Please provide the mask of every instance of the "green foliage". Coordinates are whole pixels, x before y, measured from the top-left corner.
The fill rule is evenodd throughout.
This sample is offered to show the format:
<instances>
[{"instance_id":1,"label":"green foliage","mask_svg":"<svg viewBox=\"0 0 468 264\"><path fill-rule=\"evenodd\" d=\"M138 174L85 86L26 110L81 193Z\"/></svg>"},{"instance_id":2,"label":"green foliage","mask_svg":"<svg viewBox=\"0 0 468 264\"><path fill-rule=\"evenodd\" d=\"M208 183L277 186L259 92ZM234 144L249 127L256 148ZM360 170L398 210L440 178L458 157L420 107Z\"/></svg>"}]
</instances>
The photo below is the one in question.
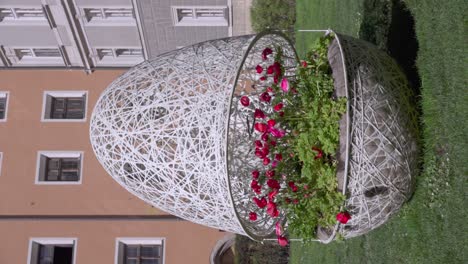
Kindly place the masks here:
<instances>
[{"instance_id":1,"label":"green foliage","mask_svg":"<svg viewBox=\"0 0 468 264\"><path fill-rule=\"evenodd\" d=\"M295 163L300 164L298 173L289 175L287 179L299 184L300 190L296 192L288 191L290 200L295 200L299 203L282 204L286 207L289 227L294 234L306 240L313 239L318 225L328 227L336 223L335 217L344 201L345 197L337 191L336 169L337 163L335 155L339 145L339 120L346 111L346 98L333 99L334 86L327 55L328 48L333 36L328 36L319 39L314 48L309 51L305 59L307 66L299 69L297 73L296 80L291 86L297 90L297 95L289 93L283 99L295 107L286 107L284 116L277 119L281 122L287 123L289 128L294 133L287 140L293 148ZM319 156L320 151L324 152Z\"/></svg>"},{"instance_id":2,"label":"green foliage","mask_svg":"<svg viewBox=\"0 0 468 264\"><path fill-rule=\"evenodd\" d=\"M251 13L252 28L257 32L260 32L268 29L285 30L289 32L293 32L296 15L295 8L295 0L253 0L252 6L250 11Z\"/></svg>"}]
</instances>

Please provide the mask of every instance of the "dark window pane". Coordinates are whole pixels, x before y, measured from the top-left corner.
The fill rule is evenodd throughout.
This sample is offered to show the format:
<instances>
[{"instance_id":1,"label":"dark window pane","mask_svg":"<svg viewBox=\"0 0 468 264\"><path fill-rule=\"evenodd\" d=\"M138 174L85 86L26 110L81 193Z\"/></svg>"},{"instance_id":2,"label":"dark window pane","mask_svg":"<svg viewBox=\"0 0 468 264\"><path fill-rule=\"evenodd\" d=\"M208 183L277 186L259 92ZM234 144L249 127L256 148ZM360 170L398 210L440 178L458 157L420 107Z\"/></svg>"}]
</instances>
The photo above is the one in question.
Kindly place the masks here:
<instances>
[{"instance_id":1,"label":"dark window pane","mask_svg":"<svg viewBox=\"0 0 468 264\"><path fill-rule=\"evenodd\" d=\"M0 119L4 119L5 118L6 102L6 97L1 97L0 100Z\"/></svg>"},{"instance_id":2,"label":"dark window pane","mask_svg":"<svg viewBox=\"0 0 468 264\"><path fill-rule=\"evenodd\" d=\"M126 245L126 257L128 258L133 257L137 257L139 256L138 251L138 247L140 246L136 245Z\"/></svg>"},{"instance_id":3,"label":"dark window pane","mask_svg":"<svg viewBox=\"0 0 468 264\"><path fill-rule=\"evenodd\" d=\"M50 118L55 119L80 119L84 118L85 96L81 97L68 97L70 98L62 97L52 97L51 104L51 109Z\"/></svg>"},{"instance_id":4,"label":"dark window pane","mask_svg":"<svg viewBox=\"0 0 468 264\"><path fill-rule=\"evenodd\" d=\"M159 264L159 261L156 259L142 259L140 263L143 264Z\"/></svg>"},{"instance_id":5,"label":"dark window pane","mask_svg":"<svg viewBox=\"0 0 468 264\"><path fill-rule=\"evenodd\" d=\"M39 264L53 264L54 248L54 246L52 245L40 245L39 248Z\"/></svg>"},{"instance_id":6,"label":"dark window pane","mask_svg":"<svg viewBox=\"0 0 468 264\"><path fill-rule=\"evenodd\" d=\"M154 245L155 246L149 245L143 245L141 248L141 257L143 257L154 258L159 256L159 251L158 246Z\"/></svg>"},{"instance_id":7,"label":"dark window pane","mask_svg":"<svg viewBox=\"0 0 468 264\"><path fill-rule=\"evenodd\" d=\"M137 264L138 262L138 260L136 259L127 259L125 263L126 264Z\"/></svg>"}]
</instances>

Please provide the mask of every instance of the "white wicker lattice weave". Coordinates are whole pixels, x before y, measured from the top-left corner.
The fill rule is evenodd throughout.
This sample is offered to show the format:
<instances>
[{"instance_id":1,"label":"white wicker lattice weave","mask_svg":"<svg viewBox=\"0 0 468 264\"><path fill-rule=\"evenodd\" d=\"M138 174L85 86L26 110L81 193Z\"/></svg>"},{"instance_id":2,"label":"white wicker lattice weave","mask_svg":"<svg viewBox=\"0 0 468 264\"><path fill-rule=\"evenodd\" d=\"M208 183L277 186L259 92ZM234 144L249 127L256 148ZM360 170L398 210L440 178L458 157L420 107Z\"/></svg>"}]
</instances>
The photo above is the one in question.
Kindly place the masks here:
<instances>
[{"instance_id":1,"label":"white wicker lattice weave","mask_svg":"<svg viewBox=\"0 0 468 264\"><path fill-rule=\"evenodd\" d=\"M205 42L173 51L159 56L155 59L136 66L118 78L103 92L93 111L90 127L90 139L97 158L109 174L130 192L145 201L167 212L193 222L253 237L261 237L273 232L274 222L260 220L255 227L250 227L246 231L247 208L242 207L242 200L250 198L244 195L246 181L231 167L243 162L236 153L244 151L241 145L228 147L228 130L245 129L236 123L231 104L235 106L242 89L234 89L236 81L241 85L248 84L249 73L256 65L253 57L261 58L261 51L268 46L283 46L288 55L294 55L293 47L281 36L276 34L265 34L261 36L243 36ZM234 210L235 203L241 205L238 211ZM232 132L236 137L242 133Z\"/></svg>"},{"instance_id":2,"label":"white wicker lattice weave","mask_svg":"<svg viewBox=\"0 0 468 264\"><path fill-rule=\"evenodd\" d=\"M345 208L350 211L353 217L346 225L340 225L339 232L346 238L352 237L364 234L386 222L412 194L414 179L418 172L418 157L417 138L418 134L417 119L415 108L411 103L412 94L405 76L392 58L369 43L339 34L337 36L339 40L332 43L330 50L337 49L340 42L344 59L345 71L338 69L342 63L336 63L334 70L348 75L340 81L334 74L336 89L344 89L337 83L347 79L347 83L349 125L348 137L350 141L349 150L346 193L347 197Z\"/></svg>"}]
</instances>

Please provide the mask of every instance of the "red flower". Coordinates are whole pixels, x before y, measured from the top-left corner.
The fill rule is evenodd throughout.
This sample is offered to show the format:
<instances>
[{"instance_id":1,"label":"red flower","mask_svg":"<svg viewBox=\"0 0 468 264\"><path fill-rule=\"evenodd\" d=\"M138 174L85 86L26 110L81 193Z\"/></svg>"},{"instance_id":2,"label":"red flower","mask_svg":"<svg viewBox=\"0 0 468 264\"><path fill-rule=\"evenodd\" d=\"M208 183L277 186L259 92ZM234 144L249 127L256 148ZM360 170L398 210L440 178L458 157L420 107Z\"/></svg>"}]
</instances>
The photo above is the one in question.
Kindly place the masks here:
<instances>
[{"instance_id":1,"label":"red flower","mask_svg":"<svg viewBox=\"0 0 468 264\"><path fill-rule=\"evenodd\" d=\"M254 118L265 118L265 115L263 111L259 109L255 109L254 116Z\"/></svg>"},{"instance_id":2,"label":"red flower","mask_svg":"<svg viewBox=\"0 0 468 264\"><path fill-rule=\"evenodd\" d=\"M257 65L256 68L256 72L259 74L263 72L263 68L259 65Z\"/></svg>"},{"instance_id":3,"label":"red flower","mask_svg":"<svg viewBox=\"0 0 468 264\"><path fill-rule=\"evenodd\" d=\"M271 48L268 47L264 49L262 53L262 59L265 60L266 60L268 55L272 54L273 52Z\"/></svg>"},{"instance_id":4,"label":"red flower","mask_svg":"<svg viewBox=\"0 0 468 264\"><path fill-rule=\"evenodd\" d=\"M283 130L274 128L270 128L270 132L273 136L277 138L281 138L285 136L286 132Z\"/></svg>"},{"instance_id":5,"label":"red flower","mask_svg":"<svg viewBox=\"0 0 468 264\"><path fill-rule=\"evenodd\" d=\"M286 237L282 236L278 236L277 238L278 242L279 245L284 247L288 245L288 241Z\"/></svg>"},{"instance_id":6,"label":"red flower","mask_svg":"<svg viewBox=\"0 0 468 264\"><path fill-rule=\"evenodd\" d=\"M298 190L298 188L293 181L289 181L291 182L288 182L288 186L292 189L293 192L297 192Z\"/></svg>"},{"instance_id":7,"label":"red flower","mask_svg":"<svg viewBox=\"0 0 468 264\"><path fill-rule=\"evenodd\" d=\"M273 93L273 89L271 87L267 87L266 92Z\"/></svg>"},{"instance_id":8,"label":"red flower","mask_svg":"<svg viewBox=\"0 0 468 264\"><path fill-rule=\"evenodd\" d=\"M274 65L270 65L267 69L267 74L273 74L275 70L275 66Z\"/></svg>"},{"instance_id":9,"label":"red flower","mask_svg":"<svg viewBox=\"0 0 468 264\"><path fill-rule=\"evenodd\" d=\"M286 199L285 197L285 202L286 204L290 204L291 203L291 199L287 197Z\"/></svg>"},{"instance_id":10,"label":"red flower","mask_svg":"<svg viewBox=\"0 0 468 264\"><path fill-rule=\"evenodd\" d=\"M263 160L263 163L265 166L269 164L270 163L270 159L267 157L266 156Z\"/></svg>"},{"instance_id":11,"label":"red flower","mask_svg":"<svg viewBox=\"0 0 468 264\"><path fill-rule=\"evenodd\" d=\"M269 149L267 145L265 143L265 145L262 149L262 151L265 157L266 156L269 154Z\"/></svg>"},{"instance_id":12,"label":"red flower","mask_svg":"<svg viewBox=\"0 0 468 264\"><path fill-rule=\"evenodd\" d=\"M278 181L274 179L270 179L268 180L267 181L267 185L272 189L279 189L280 187L280 185Z\"/></svg>"},{"instance_id":13,"label":"red flower","mask_svg":"<svg viewBox=\"0 0 468 264\"><path fill-rule=\"evenodd\" d=\"M273 167L271 168L276 168L278 164L278 161L276 160L274 160L271 165Z\"/></svg>"},{"instance_id":14,"label":"red flower","mask_svg":"<svg viewBox=\"0 0 468 264\"><path fill-rule=\"evenodd\" d=\"M279 153L275 155L275 159L279 161L283 160L282 159L282 155L283 154Z\"/></svg>"},{"instance_id":15,"label":"red flower","mask_svg":"<svg viewBox=\"0 0 468 264\"><path fill-rule=\"evenodd\" d=\"M294 204L298 204L299 202L299 200L297 199L295 199L291 202Z\"/></svg>"},{"instance_id":16,"label":"red flower","mask_svg":"<svg viewBox=\"0 0 468 264\"><path fill-rule=\"evenodd\" d=\"M341 212L336 215L336 217L337 221L343 224L345 224L351 219L351 215L347 212Z\"/></svg>"},{"instance_id":17,"label":"red flower","mask_svg":"<svg viewBox=\"0 0 468 264\"><path fill-rule=\"evenodd\" d=\"M250 99L246 96L242 96L240 100L241 104L246 107L249 106L250 102Z\"/></svg>"},{"instance_id":18,"label":"red flower","mask_svg":"<svg viewBox=\"0 0 468 264\"><path fill-rule=\"evenodd\" d=\"M272 217L277 217L279 215L279 211L277 209L276 204L272 201L268 201L267 206L266 204L267 208L267 214L268 214Z\"/></svg>"},{"instance_id":19,"label":"red flower","mask_svg":"<svg viewBox=\"0 0 468 264\"><path fill-rule=\"evenodd\" d=\"M302 67L306 68L308 65L306 61L304 61L306 60L302 61L301 65L302 63Z\"/></svg>"},{"instance_id":20,"label":"red flower","mask_svg":"<svg viewBox=\"0 0 468 264\"><path fill-rule=\"evenodd\" d=\"M279 111L279 116L282 117L284 116L284 112L282 110L280 113Z\"/></svg>"},{"instance_id":21,"label":"red flower","mask_svg":"<svg viewBox=\"0 0 468 264\"><path fill-rule=\"evenodd\" d=\"M259 140L255 140L255 144L256 148L261 148L263 145L261 141Z\"/></svg>"},{"instance_id":22,"label":"red flower","mask_svg":"<svg viewBox=\"0 0 468 264\"><path fill-rule=\"evenodd\" d=\"M265 155L264 155L262 150L258 149L255 151L255 155L260 158L262 159L265 158Z\"/></svg>"},{"instance_id":23,"label":"red flower","mask_svg":"<svg viewBox=\"0 0 468 264\"><path fill-rule=\"evenodd\" d=\"M262 123L255 123L254 127L257 131L262 133L267 131L268 126L266 124Z\"/></svg>"},{"instance_id":24,"label":"red flower","mask_svg":"<svg viewBox=\"0 0 468 264\"><path fill-rule=\"evenodd\" d=\"M275 196L279 193L279 190L277 189L273 189L273 190L269 192L268 196L269 200L274 200Z\"/></svg>"},{"instance_id":25,"label":"red flower","mask_svg":"<svg viewBox=\"0 0 468 264\"><path fill-rule=\"evenodd\" d=\"M276 146L277 145L276 141L271 140L269 143L271 144L269 145Z\"/></svg>"},{"instance_id":26,"label":"red flower","mask_svg":"<svg viewBox=\"0 0 468 264\"><path fill-rule=\"evenodd\" d=\"M269 103L271 101L271 97L268 92L265 92L261 94L260 97L260 101L263 101Z\"/></svg>"},{"instance_id":27,"label":"red flower","mask_svg":"<svg viewBox=\"0 0 468 264\"><path fill-rule=\"evenodd\" d=\"M267 170L266 173L266 177L269 178L270 178L274 177L275 173L275 171L273 170Z\"/></svg>"},{"instance_id":28,"label":"red flower","mask_svg":"<svg viewBox=\"0 0 468 264\"><path fill-rule=\"evenodd\" d=\"M273 66L273 70L276 76L279 76L281 73L281 64L279 62L275 61L273 65L271 66Z\"/></svg>"},{"instance_id":29,"label":"red flower","mask_svg":"<svg viewBox=\"0 0 468 264\"><path fill-rule=\"evenodd\" d=\"M284 78L283 78L281 82L280 86L283 91L283 92L287 92L289 91L289 87L290 87L288 79Z\"/></svg>"},{"instance_id":30,"label":"red flower","mask_svg":"<svg viewBox=\"0 0 468 264\"><path fill-rule=\"evenodd\" d=\"M259 171L258 170L254 170L253 172L252 170L252 176L254 179L258 179L259 175Z\"/></svg>"},{"instance_id":31,"label":"red flower","mask_svg":"<svg viewBox=\"0 0 468 264\"><path fill-rule=\"evenodd\" d=\"M258 220L257 219L257 214L254 212L250 212L249 215L249 220L254 221Z\"/></svg>"},{"instance_id":32,"label":"red flower","mask_svg":"<svg viewBox=\"0 0 468 264\"><path fill-rule=\"evenodd\" d=\"M259 208L264 208L267 204L267 202L265 198L263 197L260 199L259 199L256 197L254 197L253 200Z\"/></svg>"},{"instance_id":33,"label":"red flower","mask_svg":"<svg viewBox=\"0 0 468 264\"><path fill-rule=\"evenodd\" d=\"M318 152L316 156L314 157L314 161L315 160L319 159L323 157L323 151L319 148L314 146L313 148L312 146L312 150L316 151Z\"/></svg>"},{"instance_id":34,"label":"red flower","mask_svg":"<svg viewBox=\"0 0 468 264\"><path fill-rule=\"evenodd\" d=\"M284 230L280 223L281 222L277 222L275 225L275 232L277 236L281 236L283 234Z\"/></svg>"},{"instance_id":35,"label":"red flower","mask_svg":"<svg viewBox=\"0 0 468 264\"><path fill-rule=\"evenodd\" d=\"M276 74L273 79L275 84L278 84L278 77Z\"/></svg>"},{"instance_id":36,"label":"red flower","mask_svg":"<svg viewBox=\"0 0 468 264\"><path fill-rule=\"evenodd\" d=\"M278 112L279 111L283 108L284 104L283 103L279 103L273 107L274 111Z\"/></svg>"},{"instance_id":37,"label":"red flower","mask_svg":"<svg viewBox=\"0 0 468 264\"><path fill-rule=\"evenodd\" d=\"M262 76L261 78L260 76L260 81L265 81L266 80L266 76Z\"/></svg>"},{"instance_id":38,"label":"red flower","mask_svg":"<svg viewBox=\"0 0 468 264\"><path fill-rule=\"evenodd\" d=\"M268 142L268 135L269 134L265 133L263 135L262 133L261 140L262 140L266 142L267 140Z\"/></svg>"},{"instance_id":39,"label":"red flower","mask_svg":"<svg viewBox=\"0 0 468 264\"><path fill-rule=\"evenodd\" d=\"M274 127L276 123L276 121L272 119L271 119L267 121L268 126L270 127Z\"/></svg>"},{"instance_id":40,"label":"red flower","mask_svg":"<svg viewBox=\"0 0 468 264\"><path fill-rule=\"evenodd\" d=\"M254 192L259 193L260 193L261 187L256 180L252 180L251 183L250 187L251 187Z\"/></svg>"}]
</instances>

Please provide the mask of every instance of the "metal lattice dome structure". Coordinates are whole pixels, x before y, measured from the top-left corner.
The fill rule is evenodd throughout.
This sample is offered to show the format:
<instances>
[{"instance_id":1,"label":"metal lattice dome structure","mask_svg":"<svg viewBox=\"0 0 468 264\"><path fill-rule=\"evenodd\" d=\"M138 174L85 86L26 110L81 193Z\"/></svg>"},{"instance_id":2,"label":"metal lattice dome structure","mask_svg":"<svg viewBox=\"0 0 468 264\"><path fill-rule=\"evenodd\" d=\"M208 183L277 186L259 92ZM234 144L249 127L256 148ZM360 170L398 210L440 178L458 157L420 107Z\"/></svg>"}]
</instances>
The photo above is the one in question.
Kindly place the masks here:
<instances>
[{"instance_id":1,"label":"metal lattice dome structure","mask_svg":"<svg viewBox=\"0 0 468 264\"><path fill-rule=\"evenodd\" d=\"M259 239L273 233L275 221L261 214L255 224L248 220L248 212L254 209L247 191L250 183L248 164L254 165L248 156L238 154L248 152L251 145L245 129L245 121L235 110L242 93L252 89L255 66L262 62L261 52L267 47L281 47L283 51L283 63L287 75L293 75L297 64L297 57L291 43L278 33L266 33L255 36L245 36L209 41L169 52L135 66L112 83L102 94L93 111L90 128L90 139L97 158L111 176L129 191L143 200L167 212L193 222Z\"/></svg>"},{"instance_id":2,"label":"metal lattice dome structure","mask_svg":"<svg viewBox=\"0 0 468 264\"><path fill-rule=\"evenodd\" d=\"M259 81L255 69L256 65L272 63L273 58L262 61L262 51L266 48L281 48L281 61L287 78L294 79L298 59L292 44L280 33L267 32L254 36L243 36L209 41L169 52L134 67L114 81L102 94L93 111L90 128L90 139L97 158L109 174L126 189L148 203L167 212L193 222L262 240L274 233L275 223L286 217L280 210L278 218L273 219L251 202L255 194L250 187L252 170L259 167L259 160L254 158L255 149L252 143L253 112L240 106L240 97L246 94L255 96L263 92L269 83ZM415 112L409 101L410 96L407 81L399 68L389 56L367 43L338 34L328 50L335 83L336 95L348 98L347 112L340 124L340 142L338 176L339 189L347 196L345 206L354 216L346 225L339 225L321 241L328 242L339 232L346 238L366 233L387 221L411 195L413 180L417 172L417 149L416 145L417 123ZM257 211L257 222L248 221L250 211Z\"/></svg>"}]
</instances>

